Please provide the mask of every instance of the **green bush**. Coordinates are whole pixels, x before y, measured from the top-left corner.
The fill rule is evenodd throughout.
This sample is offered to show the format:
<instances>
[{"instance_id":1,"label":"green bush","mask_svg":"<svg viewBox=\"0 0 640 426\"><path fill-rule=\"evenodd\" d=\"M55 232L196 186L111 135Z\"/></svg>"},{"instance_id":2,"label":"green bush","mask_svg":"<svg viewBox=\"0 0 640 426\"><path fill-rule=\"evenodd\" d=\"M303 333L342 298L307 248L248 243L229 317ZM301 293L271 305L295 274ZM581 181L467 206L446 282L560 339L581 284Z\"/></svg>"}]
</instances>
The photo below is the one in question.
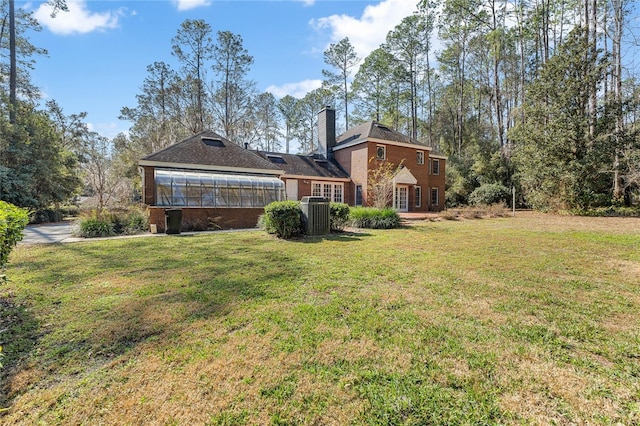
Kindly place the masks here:
<instances>
[{"instance_id":1,"label":"green bush","mask_svg":"<svg viewBox=\"0 0 640 426\"><path fill-rule=\"evenodd\" d=\"M640 217L640 207L611 206L606 207L601 207L589 209L575 209L570 212L572 214L581 216L604 217Z\"/></svg>"},{"instance_id":2,"label":"green bush","mask_svg":"<svg viewBox=\"0 0 640 426\"><path fill-rule=\"evenodd\" d=\"M29 216L27 211L4 201L0 201L0 270L4 269L8 261L9 254L15 246L23 237L22 232L29 221Z\"/></svg>"},{"instance_id":3,"label":"green bush","mask_svg":"<svg viewBox=\"0 0 640 426\"><path fill-rule=\"evenodd\" d=\"M148 216L141 211L137 209L133 209L129 211L127 225L124 232L127 234L135 234L147 231L149 227L148 224Z\"/></svg>"},{"instance_id":4,"label":"green bush","mask_svg":"<svg viewBox=\"0 0 640 426\"><path fill-rule=\"evenodd\" d=\"M91 217L84 219L80 220L77 235L86 238L107 237L115 235L114 228L113 224L107 219L102 219L95 217Z\"/></svg>"},{"instance_id":5,"label":"green bush","mask_svg":"<svg viewBox=\"0 0 640 426\"><path fill-rule=\"evenodd\" d=\"M472 192L469 196L468 200L471 205L488 205L506 202L510 194L510 190L503 185L498 183L494 183L490 184L483 184Z\"/></svg>"},{"instance_id":6,"label":"green bush","mask_svg":"<svg viewBox=\"0 0 640 426\"><path fill-rule=\"evenodd\" d=\"M336 231L342 231L349 221L350 209L348 205L344 203L330 203L330 224L331 230Z\"/></svg>"},{"instance_id":7,"label":"green bush","mask_svg":"<svg viewBox=\"0 0 640 426\"><path fill-rule=\"evenodd\" d=\"M299 202L293 201L283 201L279 202L273 202L265 207L265 213L259 222L266 231L276 235L277 237L286 239L303 233L302 222L302 215Z\"/></svg>"},{"instance_id":8,"label":"green bush","mask_svg":"<svg viewBox=\"0 0 640 426\"><path fill-rule=\"evenodd\" d=\"M130 210L114 210L107 212L99 213L95 210L87 213L79 219L76 235L84 238L105 237L117 235L131 235L148 231L148 220L146 215L138 209L132 209Z\"/></svg>"},{"instance_id":9,"label":"green bush","mask_svg":"<svg viewBox=\"0 0 640 426\"><path fill-rule=\"evenodd\" d=\"M35 211L30 214L30 223L35 224L55 222L59 222L63 220L64 216L64 212L60 209L45 208L47 209L40 209Z\"/></svg>"},{"instance_id":10,"label":"green bush","mask_svg":"<svg viewBox=\"0 0 640 426\"><path fill-rule=\"evenodd\" d=\"M368 207L355 207L350 209L350 217L349 221L351 225L357 228L384 229L390 229L398 227L401 220L397 212L391 208L380 209Z\"/></svg>"}]
</instances>

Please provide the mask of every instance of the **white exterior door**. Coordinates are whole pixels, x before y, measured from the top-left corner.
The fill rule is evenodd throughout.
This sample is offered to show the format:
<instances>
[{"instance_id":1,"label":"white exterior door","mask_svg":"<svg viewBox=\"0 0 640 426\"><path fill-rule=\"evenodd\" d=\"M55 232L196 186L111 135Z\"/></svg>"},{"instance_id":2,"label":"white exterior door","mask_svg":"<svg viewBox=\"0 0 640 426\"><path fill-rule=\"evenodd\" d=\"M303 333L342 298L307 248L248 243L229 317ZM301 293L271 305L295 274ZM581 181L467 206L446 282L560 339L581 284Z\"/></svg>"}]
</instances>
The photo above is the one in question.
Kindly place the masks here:
<instances>
[{"instance_id":1,"label":"white exterior door","mask_svg":"<svg viewBox=\"0 0 640 426\"><path fill-rule=\"evenodd\" d=\"M403 186L397 185L395 188L394 207L400 212L408 212L408 186Z\"/></svg>"},{"instance_id":2,"label":"white exterior door","mask_svg":"<svg viewBox=\"0 0 640 426\"><path fill-rule=\"evenodd\" d=\"M298 180L296 179L287 179L285 182L287 200L292 200L297 201L298 199Z\"/></svg>"}]
</instances>

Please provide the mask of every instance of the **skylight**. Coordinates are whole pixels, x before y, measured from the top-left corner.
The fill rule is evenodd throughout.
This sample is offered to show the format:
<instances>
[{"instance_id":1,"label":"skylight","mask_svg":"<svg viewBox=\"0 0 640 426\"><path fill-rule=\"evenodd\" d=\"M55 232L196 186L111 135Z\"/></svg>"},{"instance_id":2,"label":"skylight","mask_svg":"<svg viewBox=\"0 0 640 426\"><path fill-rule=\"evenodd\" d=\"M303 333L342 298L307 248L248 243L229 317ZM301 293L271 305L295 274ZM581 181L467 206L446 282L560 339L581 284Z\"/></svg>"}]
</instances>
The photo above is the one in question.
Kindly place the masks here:
<instances>
[{"instance_id":1,"label":"skylight","mask_svg":"<svg viewBox=\"0 0 640 426\"><path fill-rule=\"evenodd\" d=\"M286 162L282 156L271 155L267 155L267 157L272 163L277 164L286 164Z\"/></svg>"},{"instance_id":2,"label":"skylight","mask_svg":"<svg viewBox=\"0 0 640 426\"><path fill-rule=\"evenodd\" d=\"M212 147L225 147L225 146L222 140L213 138L208 138L204 137L203 136L202 141L205 145Z\"/></svg>"},{"instance_id":3,"label":"skylight","mask_svg":"<svg viewBox=\"0 0 640 426\"><path fill-rule=\"evenodd\" d=\"M388 131L392 131L389 128L383 125L378 123L374 123L374 125L382 130Z\"/></svg>"}]
</instances>

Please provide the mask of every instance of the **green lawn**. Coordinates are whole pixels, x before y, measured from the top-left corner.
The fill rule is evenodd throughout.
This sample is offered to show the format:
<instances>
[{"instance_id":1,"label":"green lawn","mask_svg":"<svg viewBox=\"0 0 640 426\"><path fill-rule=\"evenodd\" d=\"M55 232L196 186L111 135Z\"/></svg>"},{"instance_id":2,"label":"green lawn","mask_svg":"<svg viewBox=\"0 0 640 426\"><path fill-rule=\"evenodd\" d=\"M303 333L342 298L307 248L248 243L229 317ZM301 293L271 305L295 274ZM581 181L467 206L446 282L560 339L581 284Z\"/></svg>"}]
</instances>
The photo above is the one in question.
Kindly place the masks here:
<instances>
[{"instance_id":1,"label":"green lawn","mask_svg":"<svg viewBox=\"0 0 640 426\"><path fill-rule=\"evenodd\" d=\"M156 238L119 239L44 246L20 246L10 255L9 283L0 287L0 340L4 353L0 399L0 424L181 424L381 424L640 424L640 219L578 218L523 214L515 218L422 222L402 229L283 241L256 231Z\"/></svg>"}]
</instances>

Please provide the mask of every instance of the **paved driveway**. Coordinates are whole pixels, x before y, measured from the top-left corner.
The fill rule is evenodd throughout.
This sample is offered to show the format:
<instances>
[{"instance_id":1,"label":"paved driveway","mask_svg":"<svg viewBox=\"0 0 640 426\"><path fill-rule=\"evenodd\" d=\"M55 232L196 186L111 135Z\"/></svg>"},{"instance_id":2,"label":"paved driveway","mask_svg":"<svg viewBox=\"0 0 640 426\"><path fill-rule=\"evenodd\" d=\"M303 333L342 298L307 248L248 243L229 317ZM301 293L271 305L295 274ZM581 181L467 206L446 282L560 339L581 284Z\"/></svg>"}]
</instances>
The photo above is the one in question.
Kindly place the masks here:
<instances>
[{"instance_id":1,"label":"paved driveway","mask_svg":"<svg viewBox=\"0 0 640 426\"><path fill-rule=\"evenodd\" d=\"M23 233L24 237L22 241L18 244L35 244L56 243L63 242L67 240L78 240L72 237L73 227L73 222L65 221L63 222L46 224L30 225L26 227Z\"/></svg>"},{"instance_id":2,"label":"paved driveway","mask_svg":"<svg viewBox=\"0 0 640 426\"><path fill-rule=\"evenodd\" d=\"M64 222L34 225L30 225L26 227L23 233L23 240L18 243L23 245L36 244L61 243L98 240L102 239L123 238L156 237L169 236L164 233L152 234L149 232L133 235L101 238L83 238L73 237L74 222L69 221ZM224 230L191 232L183 232L179 235L199 235L213 233L222 233L255 230L256 232L259 228L252 228L250 229Z\"/></svg>"}]
</instances>

